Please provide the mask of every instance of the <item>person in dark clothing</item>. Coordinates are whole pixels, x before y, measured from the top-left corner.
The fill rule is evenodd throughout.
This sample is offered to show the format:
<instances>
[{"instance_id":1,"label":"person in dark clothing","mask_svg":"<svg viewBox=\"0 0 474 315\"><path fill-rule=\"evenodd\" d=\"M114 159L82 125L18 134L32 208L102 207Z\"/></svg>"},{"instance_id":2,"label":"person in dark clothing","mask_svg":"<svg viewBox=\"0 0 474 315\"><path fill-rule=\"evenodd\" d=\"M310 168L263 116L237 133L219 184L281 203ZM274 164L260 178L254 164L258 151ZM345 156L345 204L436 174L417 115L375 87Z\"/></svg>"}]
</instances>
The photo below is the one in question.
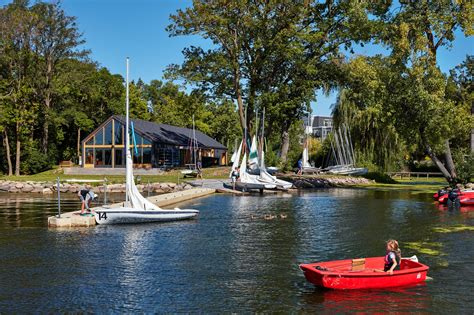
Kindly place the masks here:
<instances>
[{"instance_id":1,"label":"person in dark clothing","mask_svg":"<svg viewBox=\"0 0 474 315\"><path fill-rule=\"evenodd\" d=\"M85 209L87 209L88 212L90 212L90 207L92 200L93 200L97 198L97 194L95 194L92 190L88 189L82 189L78 191L78 196L81 201L81 214L83 214Z\"/></svg>"}]
</instances>

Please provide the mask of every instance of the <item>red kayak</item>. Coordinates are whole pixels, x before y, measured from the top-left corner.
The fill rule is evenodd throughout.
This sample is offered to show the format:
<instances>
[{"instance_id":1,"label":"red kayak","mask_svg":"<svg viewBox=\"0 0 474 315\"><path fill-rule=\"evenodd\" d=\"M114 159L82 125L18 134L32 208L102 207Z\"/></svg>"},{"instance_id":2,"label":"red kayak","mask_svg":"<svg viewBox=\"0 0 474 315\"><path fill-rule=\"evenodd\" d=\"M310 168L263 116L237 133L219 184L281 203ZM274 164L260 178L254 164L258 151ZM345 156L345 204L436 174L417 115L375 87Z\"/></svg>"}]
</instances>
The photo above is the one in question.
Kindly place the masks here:
<instances>
[{"instance_id":1,"label":"red kayak","mask_svg":"<svg viewBox=\"0 0 474 315\"><path fill-rule=\"evenodd\" d=\"M460 200L464 198L474 198L474 191L472 190L467 190L463 191L462 190L459 194L458 192L458 197ZM438 201L441 203L447 203L448 198L449 194L445 194L438 198Z\"/></svg>"},{"instance_id":2,"label":"red kayak","mask_svg":"<svg viewBox=\"0 0 474 315\"><path fill-rule=\"evenodd\" d=\"M470 196L464 196L460 197L460 204L464 206L473 206L474 204L474 195Z\"/></svg>"},{"instance_id":3,"label":"red kayak","mask_svg":"<svg viewBox=\"0 0 474 315\"><path fill-rule=\"evenodd\" d=\"M317 286L333 289L370 289L403 286L419 283L425 281L429 267L420 263L403 257L400 264L400 270L393 271L393 275L382 271L384 266L384 256L381 257L375 257L359 259L352 259L306 264L302 264L299 266L308 281Z\"/></svg>"}]
</instances>

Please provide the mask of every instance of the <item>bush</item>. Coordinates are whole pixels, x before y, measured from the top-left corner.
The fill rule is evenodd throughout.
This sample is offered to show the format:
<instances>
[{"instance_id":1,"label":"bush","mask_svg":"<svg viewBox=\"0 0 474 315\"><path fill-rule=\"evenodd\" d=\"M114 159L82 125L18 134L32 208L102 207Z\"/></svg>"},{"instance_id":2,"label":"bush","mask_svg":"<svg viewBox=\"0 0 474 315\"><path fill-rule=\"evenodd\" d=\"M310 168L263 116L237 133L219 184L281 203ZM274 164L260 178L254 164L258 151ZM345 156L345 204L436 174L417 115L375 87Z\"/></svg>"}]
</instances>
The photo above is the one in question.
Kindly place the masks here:
<instances>
[{"instance_id":1,"label":"bush","mask_svg":"<svg viewBox=\"0 0 474 315\"><path fill-rule=\"evenodd\" d=\"M470 153L469 155L465 155L463 159L459 159L456 169L457 171L457 182L464 184L465 184L471 181L471 180L474 176L474 153Z\"/></svg>"},{"instance_id":2,"label":"bush","mask_svg":"<svg viewBox=\"0 0 474 315\"><path fill-rule=\"evenodd\" d=\"M398 182L391 178L391 177L384 173L378 172L370 172L362 176L363 177L371 180L375 180L376 183L395 184L398 183Z\"/></svg>"},{"instance_id":3,"label":"bush","mask_svg":"<svg viewBox=\"0 0 474 315\"><path fill-rule=\"evenodd\" d=\"M43 171L50 169L53 164L49 161L53 161L48 155L41 152L35 147L30 146L24 150L22 155L21 170L22 174L30 175L31 174L36 174Z\"/></svg>"}]
</instances>

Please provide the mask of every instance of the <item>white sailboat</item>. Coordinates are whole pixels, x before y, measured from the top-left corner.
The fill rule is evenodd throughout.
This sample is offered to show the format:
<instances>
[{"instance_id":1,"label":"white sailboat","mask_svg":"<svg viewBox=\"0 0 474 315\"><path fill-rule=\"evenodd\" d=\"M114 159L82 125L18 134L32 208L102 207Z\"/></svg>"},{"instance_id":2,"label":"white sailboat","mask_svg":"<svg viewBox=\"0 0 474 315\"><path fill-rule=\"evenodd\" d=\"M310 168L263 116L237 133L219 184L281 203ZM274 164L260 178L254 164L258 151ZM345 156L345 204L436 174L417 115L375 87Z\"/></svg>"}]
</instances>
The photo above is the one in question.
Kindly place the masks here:
<instances>
[{"instance_id":1,"label":"white sailboat","mask_svg":"<svg viewBox=\"0 0 474 315\"><path fill-rule=\"evenodd\" d=\"M114 208L105 206L95 209L95 219L98 224L113 224L136 223L171 221L194 218L199 214L199 210L189 209L162 209L149 201L140 194L134 182L133 175L133 162L130 147L129 122L129 83L128 76L129 60L127 57L126 93L126 119L125 134L126 162L126 197L121 207Z\"/></svg>"},{"instance_id":2,"label":"white sailboat","mask_svg":"<svg viewBox=\"0 0 474 315\"><path fill-rule=\"evenodd\" d=\"M190 150L192 157L193 163L191 164L187 164L187 169L181 171L184 177L188 176L197 177L199 171L197 167L197 152L198 146L195 131L194 114L193 116L193 131L192 139L190 145Z\"/></svg>"},{"instance_id":3,"label":"white sailboat","mask_svg":"<svg viewBox=\"0 0 474 315\"><path fill-rule=\"evenodd\" d=\"M353 166L356 164L354 151L348 130L344 125L341 133L341 129L333 131L334 141L334 147L332 140L331 143L332 151L335 159L338 165L330 166L325 169L328 173L340 175L362 175L367 174L368 170L367 168L355 167Z\"/></svg>"}]
</instances>

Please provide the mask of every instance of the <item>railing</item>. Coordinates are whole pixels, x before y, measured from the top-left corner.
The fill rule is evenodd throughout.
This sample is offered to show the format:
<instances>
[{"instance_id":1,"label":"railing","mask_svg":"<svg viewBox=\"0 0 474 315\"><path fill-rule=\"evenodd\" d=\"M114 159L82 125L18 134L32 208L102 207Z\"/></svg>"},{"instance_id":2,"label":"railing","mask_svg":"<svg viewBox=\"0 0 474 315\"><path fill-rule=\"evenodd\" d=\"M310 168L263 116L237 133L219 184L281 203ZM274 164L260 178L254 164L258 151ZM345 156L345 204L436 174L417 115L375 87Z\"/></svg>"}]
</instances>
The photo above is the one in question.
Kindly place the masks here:
<instances>
[{"instance_id":1,"label":"railing","mask_svg":"<svg viewBox=\"0 0 474 315\"><path fill-rule=\"evenodd\" d=\"M408 178L408 179L415 178L419 179L420 177L424 178L429 179L430 175L432 177L443 177L443 174L440 172L386 172L386 174L393 178L394 178L398 177L399 179Z\"/></svg>"}]
</instances>

